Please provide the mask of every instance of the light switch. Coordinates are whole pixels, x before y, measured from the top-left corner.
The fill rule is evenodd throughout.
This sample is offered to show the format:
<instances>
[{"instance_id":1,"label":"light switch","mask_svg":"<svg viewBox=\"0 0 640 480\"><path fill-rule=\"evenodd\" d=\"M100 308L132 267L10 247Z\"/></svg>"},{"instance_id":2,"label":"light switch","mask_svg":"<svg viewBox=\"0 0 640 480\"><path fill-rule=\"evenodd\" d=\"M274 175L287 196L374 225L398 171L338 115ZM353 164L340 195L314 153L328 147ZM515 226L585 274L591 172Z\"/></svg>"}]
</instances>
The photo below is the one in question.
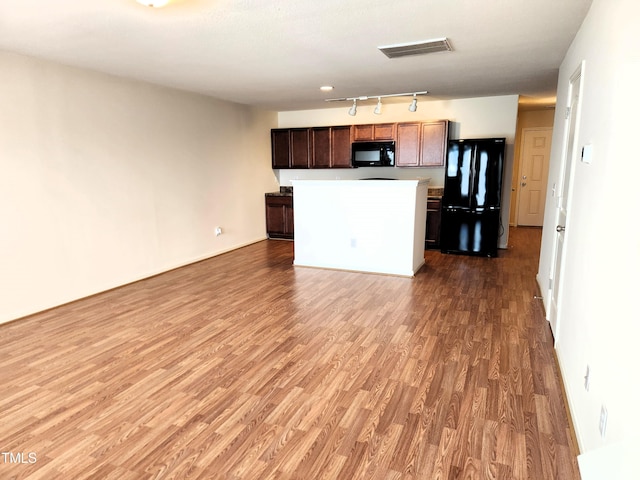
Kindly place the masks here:
<instances>
[{"instance_id":1,"label":"light switch","mask_svg":"<svg viewBox=\"0 0 640 480\"><path fill-rule=\"evenodd\" d=\"M592 163L593 150L593 146L590 144L588 144L583 146L582 151L582 155L581 160L583 163L590 164Z\"/></svg>"}]
</instances>

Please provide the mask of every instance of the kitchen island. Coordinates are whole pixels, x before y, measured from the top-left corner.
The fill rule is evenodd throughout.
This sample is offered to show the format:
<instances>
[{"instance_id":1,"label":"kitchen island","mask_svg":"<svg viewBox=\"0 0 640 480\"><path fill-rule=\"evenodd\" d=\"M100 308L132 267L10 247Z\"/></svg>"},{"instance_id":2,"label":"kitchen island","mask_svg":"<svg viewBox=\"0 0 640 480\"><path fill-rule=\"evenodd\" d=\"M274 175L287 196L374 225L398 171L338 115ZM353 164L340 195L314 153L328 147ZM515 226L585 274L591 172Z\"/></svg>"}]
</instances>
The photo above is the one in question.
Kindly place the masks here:
<instances>
[{"instance_id":1,"label":"kitchen island","mask_svg":"<svg viewBox=\"0 0 640 480\"><path fill-rule=\"evenodd\" d=\"M294 266L315 267L408 276L413 276L424 263L424 252L426 217L427 179L405 180L296 180L292 181L295 201L294 218L295 227Z\"/></svg>"}]
</instances>

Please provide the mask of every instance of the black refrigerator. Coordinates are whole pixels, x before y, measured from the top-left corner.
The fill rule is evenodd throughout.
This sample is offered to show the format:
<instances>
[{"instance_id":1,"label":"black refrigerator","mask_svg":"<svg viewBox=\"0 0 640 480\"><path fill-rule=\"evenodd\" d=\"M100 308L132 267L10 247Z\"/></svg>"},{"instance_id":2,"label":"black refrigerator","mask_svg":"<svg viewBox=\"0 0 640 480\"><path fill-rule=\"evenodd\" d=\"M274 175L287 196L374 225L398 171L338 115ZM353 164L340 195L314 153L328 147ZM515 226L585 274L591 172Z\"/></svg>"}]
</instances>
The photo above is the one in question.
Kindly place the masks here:
<instances>
[{"instance_id":1,"label":"black refrigerator","mask_svg":"<svg viewBox=\"0 0 640 480\"><path fill-rule=\"evenodd\" d=\"M505 150L505 138L491 138L489 139L457 140L449 140L445 173L444 190L442 201L441 247L442 253L454 253L493 257L497 256L498 239L502 229L500 218L502 181Z\"/></svg>"}]
</instances>

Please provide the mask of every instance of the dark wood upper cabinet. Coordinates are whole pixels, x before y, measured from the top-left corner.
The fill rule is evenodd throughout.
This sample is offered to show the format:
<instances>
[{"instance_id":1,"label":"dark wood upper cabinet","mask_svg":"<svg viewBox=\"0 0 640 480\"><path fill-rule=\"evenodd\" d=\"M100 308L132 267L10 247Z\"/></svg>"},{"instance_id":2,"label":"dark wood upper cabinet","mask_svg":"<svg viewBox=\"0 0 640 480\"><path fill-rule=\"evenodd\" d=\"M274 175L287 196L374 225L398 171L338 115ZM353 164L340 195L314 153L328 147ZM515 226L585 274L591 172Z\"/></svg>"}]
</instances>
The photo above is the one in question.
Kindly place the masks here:
<instances>
[{"instance_id":1,"label":"dark wood upper cabinet","mask_svg":"<svg viewBox=\"0 0 640 480\"><path fill-rule=\"evenodd\" d=\"M272 168L276 169L297 168L309 168L310 160L310 136L308 127L301 129L274 129L271 131L272 141Z\"/></svg>"},{"instance_id":2,"label":"dark wood upper cabinet","mask_svg":"<svg viewBox=\"0 0 640 480\"><path fill-rule=\"evenodd\" d=\"M351 168L351 126L332 126L330 127L314 127L309 129L310 151L310 168Z\"/></svg>"},{"instance_id":3,"label":"dark wood upper cabinet","mask_svg":"<svg viewBox=\"0 0 640 480\"><path fill-rule=\"evenodd\" d=\"M272 168L277 169L286 168L290 167L290 129L274 129L271 131L272 143Z\"/></svg>"},{"instance_id":4,"label":"dark wood upper cabinet","mask_svg":"<svg viewBox=\"0 0 640 480\"><path fill-rule=\"evenodd\" d=\"M395 123L280 129L271 130L272 140L272 167L276 169L297 168L301 169L312 168L351 168L351 143L361 141L396 141L395 156L395 164L399 167L427 167L444 165L448 138L448 120L426 122L407 122Z\"/></svg>"},{"instance_id":5,"label":"dark wood upper cabinet","mask_svg":"<svg viewBox=\"0 0 640 480\"><path fill-rule=\"evenodd\" d=\"M353 125L353 141L371 141L373 138L373 124L369 124L365 125Z\"/></svg>"},{"instance_id":6,"label":"dark wood upper cabinet","mask_svg":"<svg viewBox=\"0 0 640 480\"><path fill-rule=\"evenodd\" d=\"M291 129L291 157L290 164L291 168L309 168L310 164L310 133L308 128L303 128L301 129Z\"/></svg>"},{"instance_id":7,"label":"dark wood upper cabinet","mask_svg":"<svg viewBox=\"0 0 640 480\"><path fill-rule=\"evenodd\" d=\"M397 127L397 133L395 155L395 162L397 166L408 167L415 167L419 166L420 148L421 123L400 123Z\"/></svg>"},{"instance_id":8,"label":"dark wood upper cabinet","mask_svg":"<svg viewBox=\"0 0 640 480\"><path fill-rule=\"evenodd\" d=\"M416 122L398 123L397 128L396 153L395 159L397 167L420 167L443 166L445 161L445 155L447 146L448 134L448 120L440 120L442 121L424 122Z\"/></svg>"},{"instance_id":9,"label":"dark wood upper cabinet","mask_svg":"<svg viewBox=\"0 0 640 480\"><path fill-rule=\"evenodd\" d=\"M272 168L277 169L298 168L302 169L311 168L351 168L351 126L332 126L330 127L296 128L288 129L275 129L271 130L272 140Z\"/></svg>"},{"instance_id":10,"label":"dark wood upper cabinet","mask_svg":"<svg viewBox=\"0 0 640 480\"><path fill-rule=\"evenodd\" d=\"M444 166L448 139L448 120L442 120L440 121L422 123L421 140L420 166Z\"/></svg>"},{"instance_id":11,"label":"dark wood upper cabinet","mask_svg":"<svg viewBox=\"0 0 640 480\"><path fill-rule=\"evenodd\" d=\"M389 123L387 124L374 124L374 136L373 141L383 140L387 140L391 141L395 140L396 136L396 123Z\"/></svg>"},{"instance_id":12,"label":"dark wood upper cabinet","mask_svg":"<svg viewBox=\"0 0 640 480\"><path fill-rule=\"evenodd\" d=\"M353 125L353 141L375 141L388 140L392 141L395 140L396 128L396 123L390 123L386 124L375 124Z\"/></svg>"},{"instance_id":13,"label":"dark wood upper cabinet","mask_svg":"<svg viewBox=\"0 0 640 480\"><path fill-rule=\"evenodd\" d=\"M316 127L311 129L311 148L312 152L311 159L311 168L331 168L331 127Z\"/></svg>"},{"instance_id":14,"label":"dark wood upper cabinet","mask_svg":"<svg viewBox=\"0 0 640 480\"><path fill-rule=\"evenodd\" d=\"M331 168L351 168L351 126L338 126L336 127L331 127Z\"/></svg>"}]
</instances>

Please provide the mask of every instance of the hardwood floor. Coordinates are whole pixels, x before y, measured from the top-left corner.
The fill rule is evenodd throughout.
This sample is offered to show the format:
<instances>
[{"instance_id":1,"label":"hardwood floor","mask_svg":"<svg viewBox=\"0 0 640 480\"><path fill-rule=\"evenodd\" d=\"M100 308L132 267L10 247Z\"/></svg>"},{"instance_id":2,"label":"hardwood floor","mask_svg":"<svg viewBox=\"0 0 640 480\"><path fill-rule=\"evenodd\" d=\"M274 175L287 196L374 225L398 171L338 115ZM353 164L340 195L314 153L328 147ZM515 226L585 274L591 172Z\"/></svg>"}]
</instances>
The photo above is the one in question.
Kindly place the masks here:
<instances>
[{"instance_id":1,"label":"hardwood floor","mask_svg":"<svg viewBox=\"0 0 640 480\"><path fill-rule=\"evenodd\" d=\"M115 290L0 326L0 478L42 479L414 479L579 479L579 473L549 328L535 294L540 230L523 228L511 230L511 248L493 260L425 252L426 264L414 279L378 275L292 267L293 243L266 241Z\"/></svg>"}]
</instances>

